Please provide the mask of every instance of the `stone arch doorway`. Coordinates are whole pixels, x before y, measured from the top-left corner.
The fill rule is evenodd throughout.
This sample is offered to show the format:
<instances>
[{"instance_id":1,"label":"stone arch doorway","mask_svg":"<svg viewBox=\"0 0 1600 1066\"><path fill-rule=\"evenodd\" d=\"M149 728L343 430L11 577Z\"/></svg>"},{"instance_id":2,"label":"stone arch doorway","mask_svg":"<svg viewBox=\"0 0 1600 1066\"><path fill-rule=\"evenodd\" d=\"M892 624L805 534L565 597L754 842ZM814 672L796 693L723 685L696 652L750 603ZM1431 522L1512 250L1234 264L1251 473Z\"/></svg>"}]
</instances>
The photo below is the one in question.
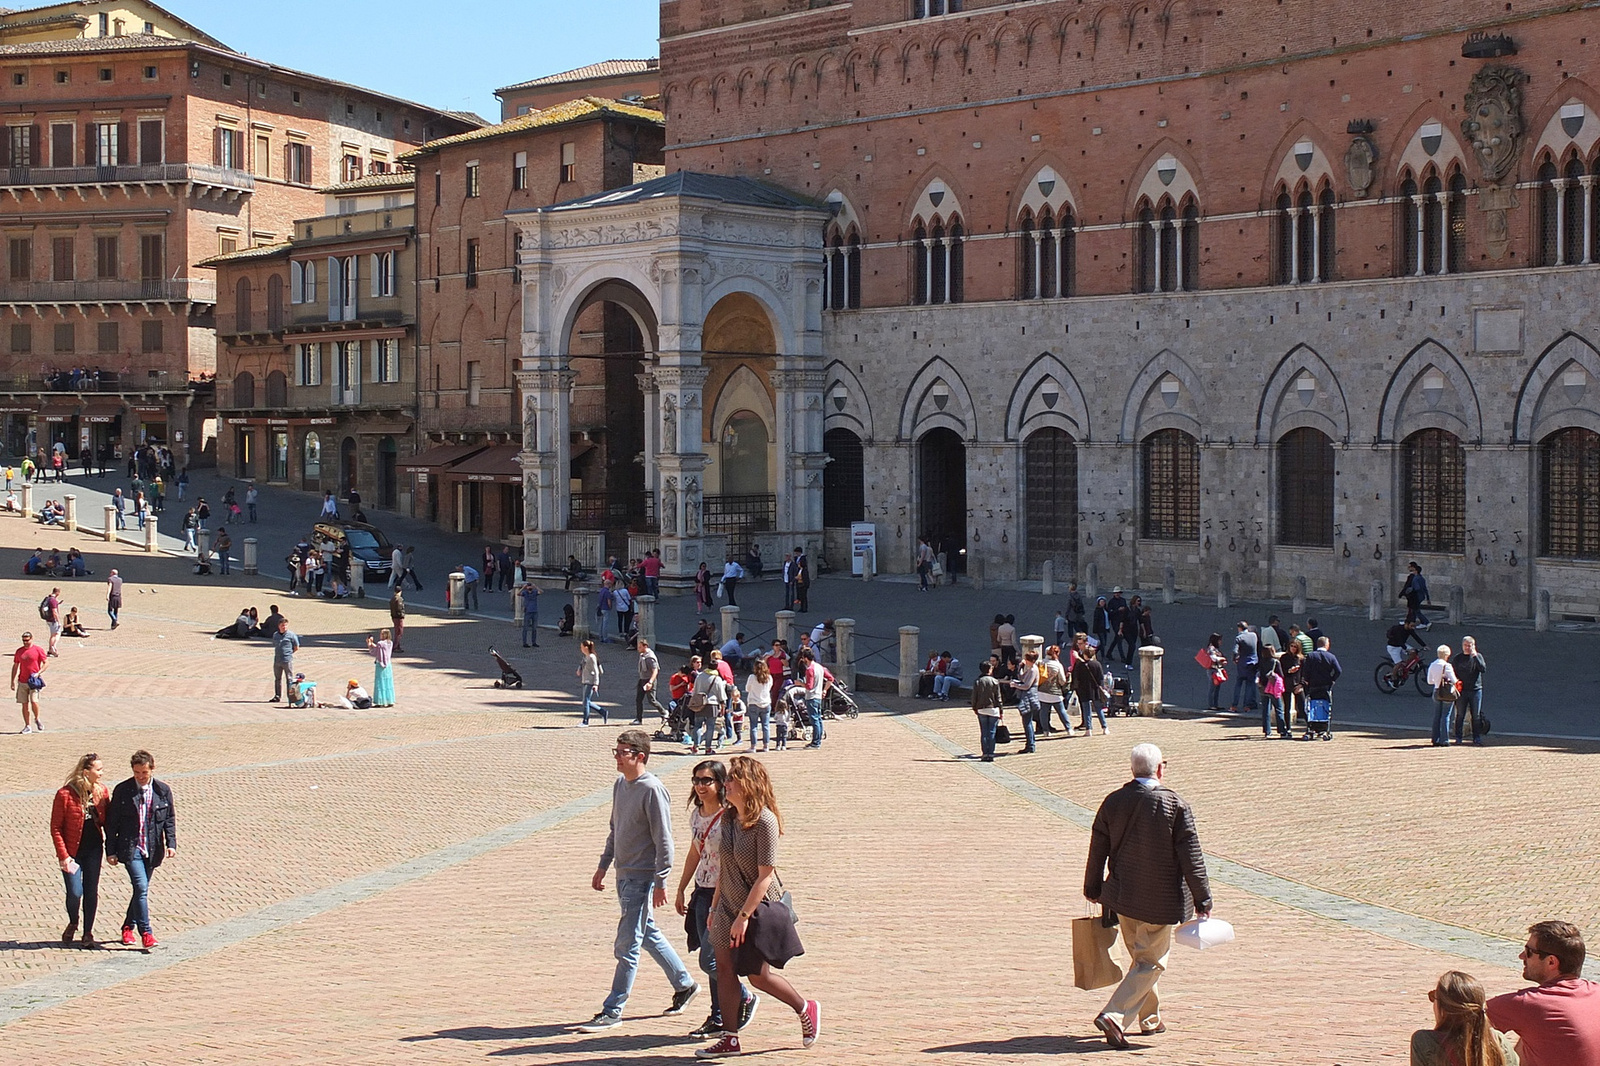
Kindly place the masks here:
<instances>
[{"instance_id":1,"label":"stone arch doorway","mask_svg":"<svg viewBox=\"0 0 1600 1066\"><path fill-rule=\"evenodd\" d=\"M339 494L348 497L350 493L356 491L359 468L357 443L353 437L345 437L341 443L340 452Z\"/></svg>"},{"instance_id":2,"label":"stone arch doorway","mask_svg":"<svg viewBox=\"0 0 1600 1066\"><path fill-rule=\"evenodd\" d=\"M957 432L947 428L934 428L920 438L917 447L918 475L918 535L927 535L936 552L946 552L946 568L950 573L965 572L967 501L965 444Z\"/></svg>"},{"instance_id":3,"label":"stone arch doorway","mask_svg":"<svg viewBox=\"0 0 1600 1066\"><path fill-rule=\"evenodd\" d=\"M1072 436L1062 429L1047 426L1029 435L1024 443L1024 514L1027 577L1041 577L1044 561L1051 560L1055 579L1065 581L1075 578L1078 517L1077 450Z\"/></svg>"}]
</instances>

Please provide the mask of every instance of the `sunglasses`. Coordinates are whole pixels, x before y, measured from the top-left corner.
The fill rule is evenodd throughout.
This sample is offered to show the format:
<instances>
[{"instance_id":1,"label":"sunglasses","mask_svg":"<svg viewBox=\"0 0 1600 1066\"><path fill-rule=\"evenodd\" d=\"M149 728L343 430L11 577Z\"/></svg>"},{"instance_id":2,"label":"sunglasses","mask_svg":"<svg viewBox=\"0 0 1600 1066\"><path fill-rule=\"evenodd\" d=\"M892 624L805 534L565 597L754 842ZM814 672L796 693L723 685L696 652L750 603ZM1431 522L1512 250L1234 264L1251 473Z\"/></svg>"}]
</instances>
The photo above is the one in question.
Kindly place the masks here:
<instances>
[{"instance_id":1,"label":"sunglasses","mask_svg":"<svg viewBox=\"0 0 1600 1066\"><path fill-rule=\"evenodd\" d=\"M630 755L640 755L640 750L631 748L618 748L613 750L613 755L617 757L626 757Z\"/></svg>"},{"instance_id":2,"label":"sunglasses","mask_svg":"<svg viewBox=\"0 0 1600 1066\"><path fill-rule=\"evenodd\" d=\"M692 781L695 786L712 786L716 784L716 779L713 777L693 777Z\"/></svg>"}]
</instances>

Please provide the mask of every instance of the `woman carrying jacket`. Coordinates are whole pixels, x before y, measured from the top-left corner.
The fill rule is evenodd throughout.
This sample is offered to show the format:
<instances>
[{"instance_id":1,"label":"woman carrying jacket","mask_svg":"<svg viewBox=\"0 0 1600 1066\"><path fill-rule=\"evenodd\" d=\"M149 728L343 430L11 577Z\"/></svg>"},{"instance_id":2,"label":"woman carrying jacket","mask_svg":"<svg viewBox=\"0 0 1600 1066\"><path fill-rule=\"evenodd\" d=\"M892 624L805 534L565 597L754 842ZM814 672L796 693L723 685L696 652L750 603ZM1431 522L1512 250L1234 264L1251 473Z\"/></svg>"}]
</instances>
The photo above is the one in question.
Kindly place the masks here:
<instances>
[{"instance_id":1,"label":"woman carrying jacket","mask_svg":"<svg viewBox=\"0 0 1600 1066\"><path fill-rule=\"evenodd\" d=\"M103 831L109 810L109 792L102 783L103 769L98 755L91 752L78 759L73 770L54 798L51 820L51 836L65 885L68 922L61 939L62 944L70 944L79 928L80 904L82 912L82 947L97 947L92 931L99 901L99 880L105 852Z\"/></svg>"}]
</instances>

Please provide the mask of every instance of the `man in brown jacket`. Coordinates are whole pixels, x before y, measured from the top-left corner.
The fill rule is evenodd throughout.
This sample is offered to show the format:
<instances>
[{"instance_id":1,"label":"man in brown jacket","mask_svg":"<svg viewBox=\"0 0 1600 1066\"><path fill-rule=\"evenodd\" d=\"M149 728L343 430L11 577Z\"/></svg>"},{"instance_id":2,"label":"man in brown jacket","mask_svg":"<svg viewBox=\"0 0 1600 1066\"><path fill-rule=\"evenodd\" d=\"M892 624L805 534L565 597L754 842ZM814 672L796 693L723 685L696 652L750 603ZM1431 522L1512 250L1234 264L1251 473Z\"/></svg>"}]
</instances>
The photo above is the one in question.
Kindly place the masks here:
<instances>
[{"instance_id":1,"label":"man in brown jacket","mask_svg":"<svg viewBox=\"0 0 1600 1066\"><path fill-rule=\"evenodd\" d=\"M1104 799L1093 821L1084 890L1085 897L1118 917L1121 934L1132 961L1129 971L1094 1022L1112 1048L1128 1048L1125 1032L1136 1022L1142 1036L1165 1031L1159 1012L1157 981L1165 969L1175 927L1196 916L1209 917L1212 902L1203 855L1190 806L1162 783L1166 764L1158 747L1149 743L1137 745L1130 754L1133 780Z\"/></svg>"}]
</instances>

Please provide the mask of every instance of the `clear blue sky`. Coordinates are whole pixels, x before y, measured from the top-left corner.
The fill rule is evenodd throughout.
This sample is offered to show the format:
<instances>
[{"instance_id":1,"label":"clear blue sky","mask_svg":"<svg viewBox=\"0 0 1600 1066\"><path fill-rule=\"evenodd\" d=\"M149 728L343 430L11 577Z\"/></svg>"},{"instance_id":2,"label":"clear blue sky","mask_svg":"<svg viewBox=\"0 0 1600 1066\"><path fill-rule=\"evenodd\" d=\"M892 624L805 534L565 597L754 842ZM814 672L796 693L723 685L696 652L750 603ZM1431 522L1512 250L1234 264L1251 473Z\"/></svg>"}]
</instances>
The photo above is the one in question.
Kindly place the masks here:
<instances>
[{"instance_id":1,"label":"clear blue sky","mask_svg":"<svg viewBox=\"0 0 1600 1066\"><path fill-rule=\"evenodd\" d=\"M492 121L499 118L496 88L606 59L652 57L658 55L659 5L657 0L290 0L220 3L215 0L156 0L162 6L235 49L262 60L351 83L434 107L475 111Z\"/></svg>"}]
</instances>

